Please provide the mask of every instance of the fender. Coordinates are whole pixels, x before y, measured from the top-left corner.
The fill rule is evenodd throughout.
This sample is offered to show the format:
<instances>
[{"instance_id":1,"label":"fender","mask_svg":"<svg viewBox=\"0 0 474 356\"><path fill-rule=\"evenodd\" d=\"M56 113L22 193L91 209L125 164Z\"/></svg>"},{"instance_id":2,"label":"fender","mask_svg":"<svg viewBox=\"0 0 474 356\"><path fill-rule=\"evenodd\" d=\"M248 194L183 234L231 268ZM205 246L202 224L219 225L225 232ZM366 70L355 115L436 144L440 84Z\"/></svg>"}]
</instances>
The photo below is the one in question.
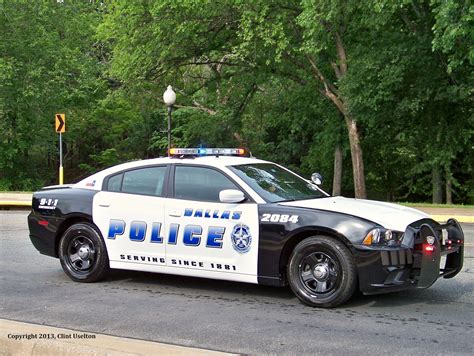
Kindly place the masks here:
<instances>
[{"instance_id":1,"label":"fender","mask_svg":"<svg viewBox=\"0 0 474 356\"><path fill-rule=\"evenodd\" d=\"M30 233L30 238L34 246L41 253L53 257L58 257L57 252L57 245L58 239L67 227L69 219L82 220L92 220L93 197L98 191L86 189L77 189L67 186L55 189L46 189L34 193L32 201L32 210L28 217L28 222Z\"/></svg>"},{"instance_id":2,"label":"fender","mask_svg":"<svg viewBox=\"0 0 474 356\"><path fill-rule=\"evenodd\" d=\"M360 244L366 234L378 224L355 216L328 211L280 205L276 204L259 205L258 209L260 226L258 273L258 280L261 284L281 286L285 284L284 268L292 247L303 238L310 236L317 232L322 232L338 238L349 247ZM296 216L291 221L283 222L262 221L263 214Z\"/></svg>"}]
</instances>

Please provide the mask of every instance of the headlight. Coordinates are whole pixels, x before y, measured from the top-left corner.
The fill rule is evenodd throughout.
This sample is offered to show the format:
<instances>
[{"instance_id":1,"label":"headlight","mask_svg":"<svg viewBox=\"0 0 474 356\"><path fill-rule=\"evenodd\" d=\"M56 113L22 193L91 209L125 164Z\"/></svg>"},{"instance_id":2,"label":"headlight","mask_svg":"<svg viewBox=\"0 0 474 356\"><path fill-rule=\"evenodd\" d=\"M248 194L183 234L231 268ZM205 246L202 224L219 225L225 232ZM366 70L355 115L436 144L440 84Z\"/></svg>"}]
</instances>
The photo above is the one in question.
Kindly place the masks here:
<instances>
[{"instance_id":1,"label":"headlight","mask_svg":"<svg viewBox=\"0 0 474 356\"><path fill-rule=\"evenodd\" d=\"M381 228L377 228L370 231L363 240L363 244L367 246L399 246L403 238L403 232L390 230Z\"/></svg>"}]
</instances>

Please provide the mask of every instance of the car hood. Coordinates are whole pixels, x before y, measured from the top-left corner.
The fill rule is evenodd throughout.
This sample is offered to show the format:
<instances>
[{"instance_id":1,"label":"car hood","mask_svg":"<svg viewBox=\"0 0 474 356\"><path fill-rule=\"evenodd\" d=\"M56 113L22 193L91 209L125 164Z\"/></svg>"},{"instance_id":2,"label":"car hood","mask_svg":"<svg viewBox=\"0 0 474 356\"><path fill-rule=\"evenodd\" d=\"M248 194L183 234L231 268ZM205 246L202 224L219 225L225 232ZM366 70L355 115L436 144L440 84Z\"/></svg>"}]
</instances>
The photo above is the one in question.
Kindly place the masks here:
<instances>
[{"instance_id":1,"label":"car hood","mask_svg":"<svg viewBox=\"0 0 474 356\"><path fill-rule=\"evenodd\" d=\"M338 212L355 216L372 221L388 229L400 231L405 231L408 225L418 220L425 218L429 218L429 215L415 209L395 204L368 200L339 197L329 197L316 199L285 202L279 204L283 205Z\"/></svg>"}]
</instances>

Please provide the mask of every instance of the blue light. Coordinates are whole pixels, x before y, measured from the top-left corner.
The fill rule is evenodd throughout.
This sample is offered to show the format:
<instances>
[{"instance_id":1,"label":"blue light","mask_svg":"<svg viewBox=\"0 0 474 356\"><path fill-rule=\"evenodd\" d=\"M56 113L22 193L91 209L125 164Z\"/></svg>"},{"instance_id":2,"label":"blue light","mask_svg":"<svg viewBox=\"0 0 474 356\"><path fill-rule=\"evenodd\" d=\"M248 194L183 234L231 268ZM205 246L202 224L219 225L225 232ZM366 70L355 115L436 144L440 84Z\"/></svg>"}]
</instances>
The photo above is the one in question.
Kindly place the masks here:
<instances>
[{"instance_id":1,"label":"blue light","mask_svg":"<svg viewBox=\"0 0 474 356\"><path fill-rule=\"evenodd\" d=\"M198 148L171 148L169 152L171 156L195 156L197 155L202 156L213 155L217 156L222 155L227 156L231 155L242 156L245 154L245 150L241 148L204 148L200 147Z\"/></svg>"}]
</instances>

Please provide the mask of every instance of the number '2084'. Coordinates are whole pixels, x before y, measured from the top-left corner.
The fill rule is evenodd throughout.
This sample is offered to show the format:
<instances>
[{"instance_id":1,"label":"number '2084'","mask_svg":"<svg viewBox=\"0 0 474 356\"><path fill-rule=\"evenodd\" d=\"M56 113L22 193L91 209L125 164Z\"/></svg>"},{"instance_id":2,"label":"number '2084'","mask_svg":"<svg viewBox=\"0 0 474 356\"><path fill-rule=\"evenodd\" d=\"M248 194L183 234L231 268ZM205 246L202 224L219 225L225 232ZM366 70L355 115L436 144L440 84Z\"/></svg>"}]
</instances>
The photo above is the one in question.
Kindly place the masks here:
<instances>
[{"instance_id":1,"label":"number '2084'","mask_svg":"<svg viewBox=\"0 0 474 356\"><path fill-rule=\"evenodd\" d=\"M261 222L275 222L288 223L286 222L297 223L300 216L296 215L276 214L272 214L266 213L262 215Z\"/></svg>"}]
</instances>

